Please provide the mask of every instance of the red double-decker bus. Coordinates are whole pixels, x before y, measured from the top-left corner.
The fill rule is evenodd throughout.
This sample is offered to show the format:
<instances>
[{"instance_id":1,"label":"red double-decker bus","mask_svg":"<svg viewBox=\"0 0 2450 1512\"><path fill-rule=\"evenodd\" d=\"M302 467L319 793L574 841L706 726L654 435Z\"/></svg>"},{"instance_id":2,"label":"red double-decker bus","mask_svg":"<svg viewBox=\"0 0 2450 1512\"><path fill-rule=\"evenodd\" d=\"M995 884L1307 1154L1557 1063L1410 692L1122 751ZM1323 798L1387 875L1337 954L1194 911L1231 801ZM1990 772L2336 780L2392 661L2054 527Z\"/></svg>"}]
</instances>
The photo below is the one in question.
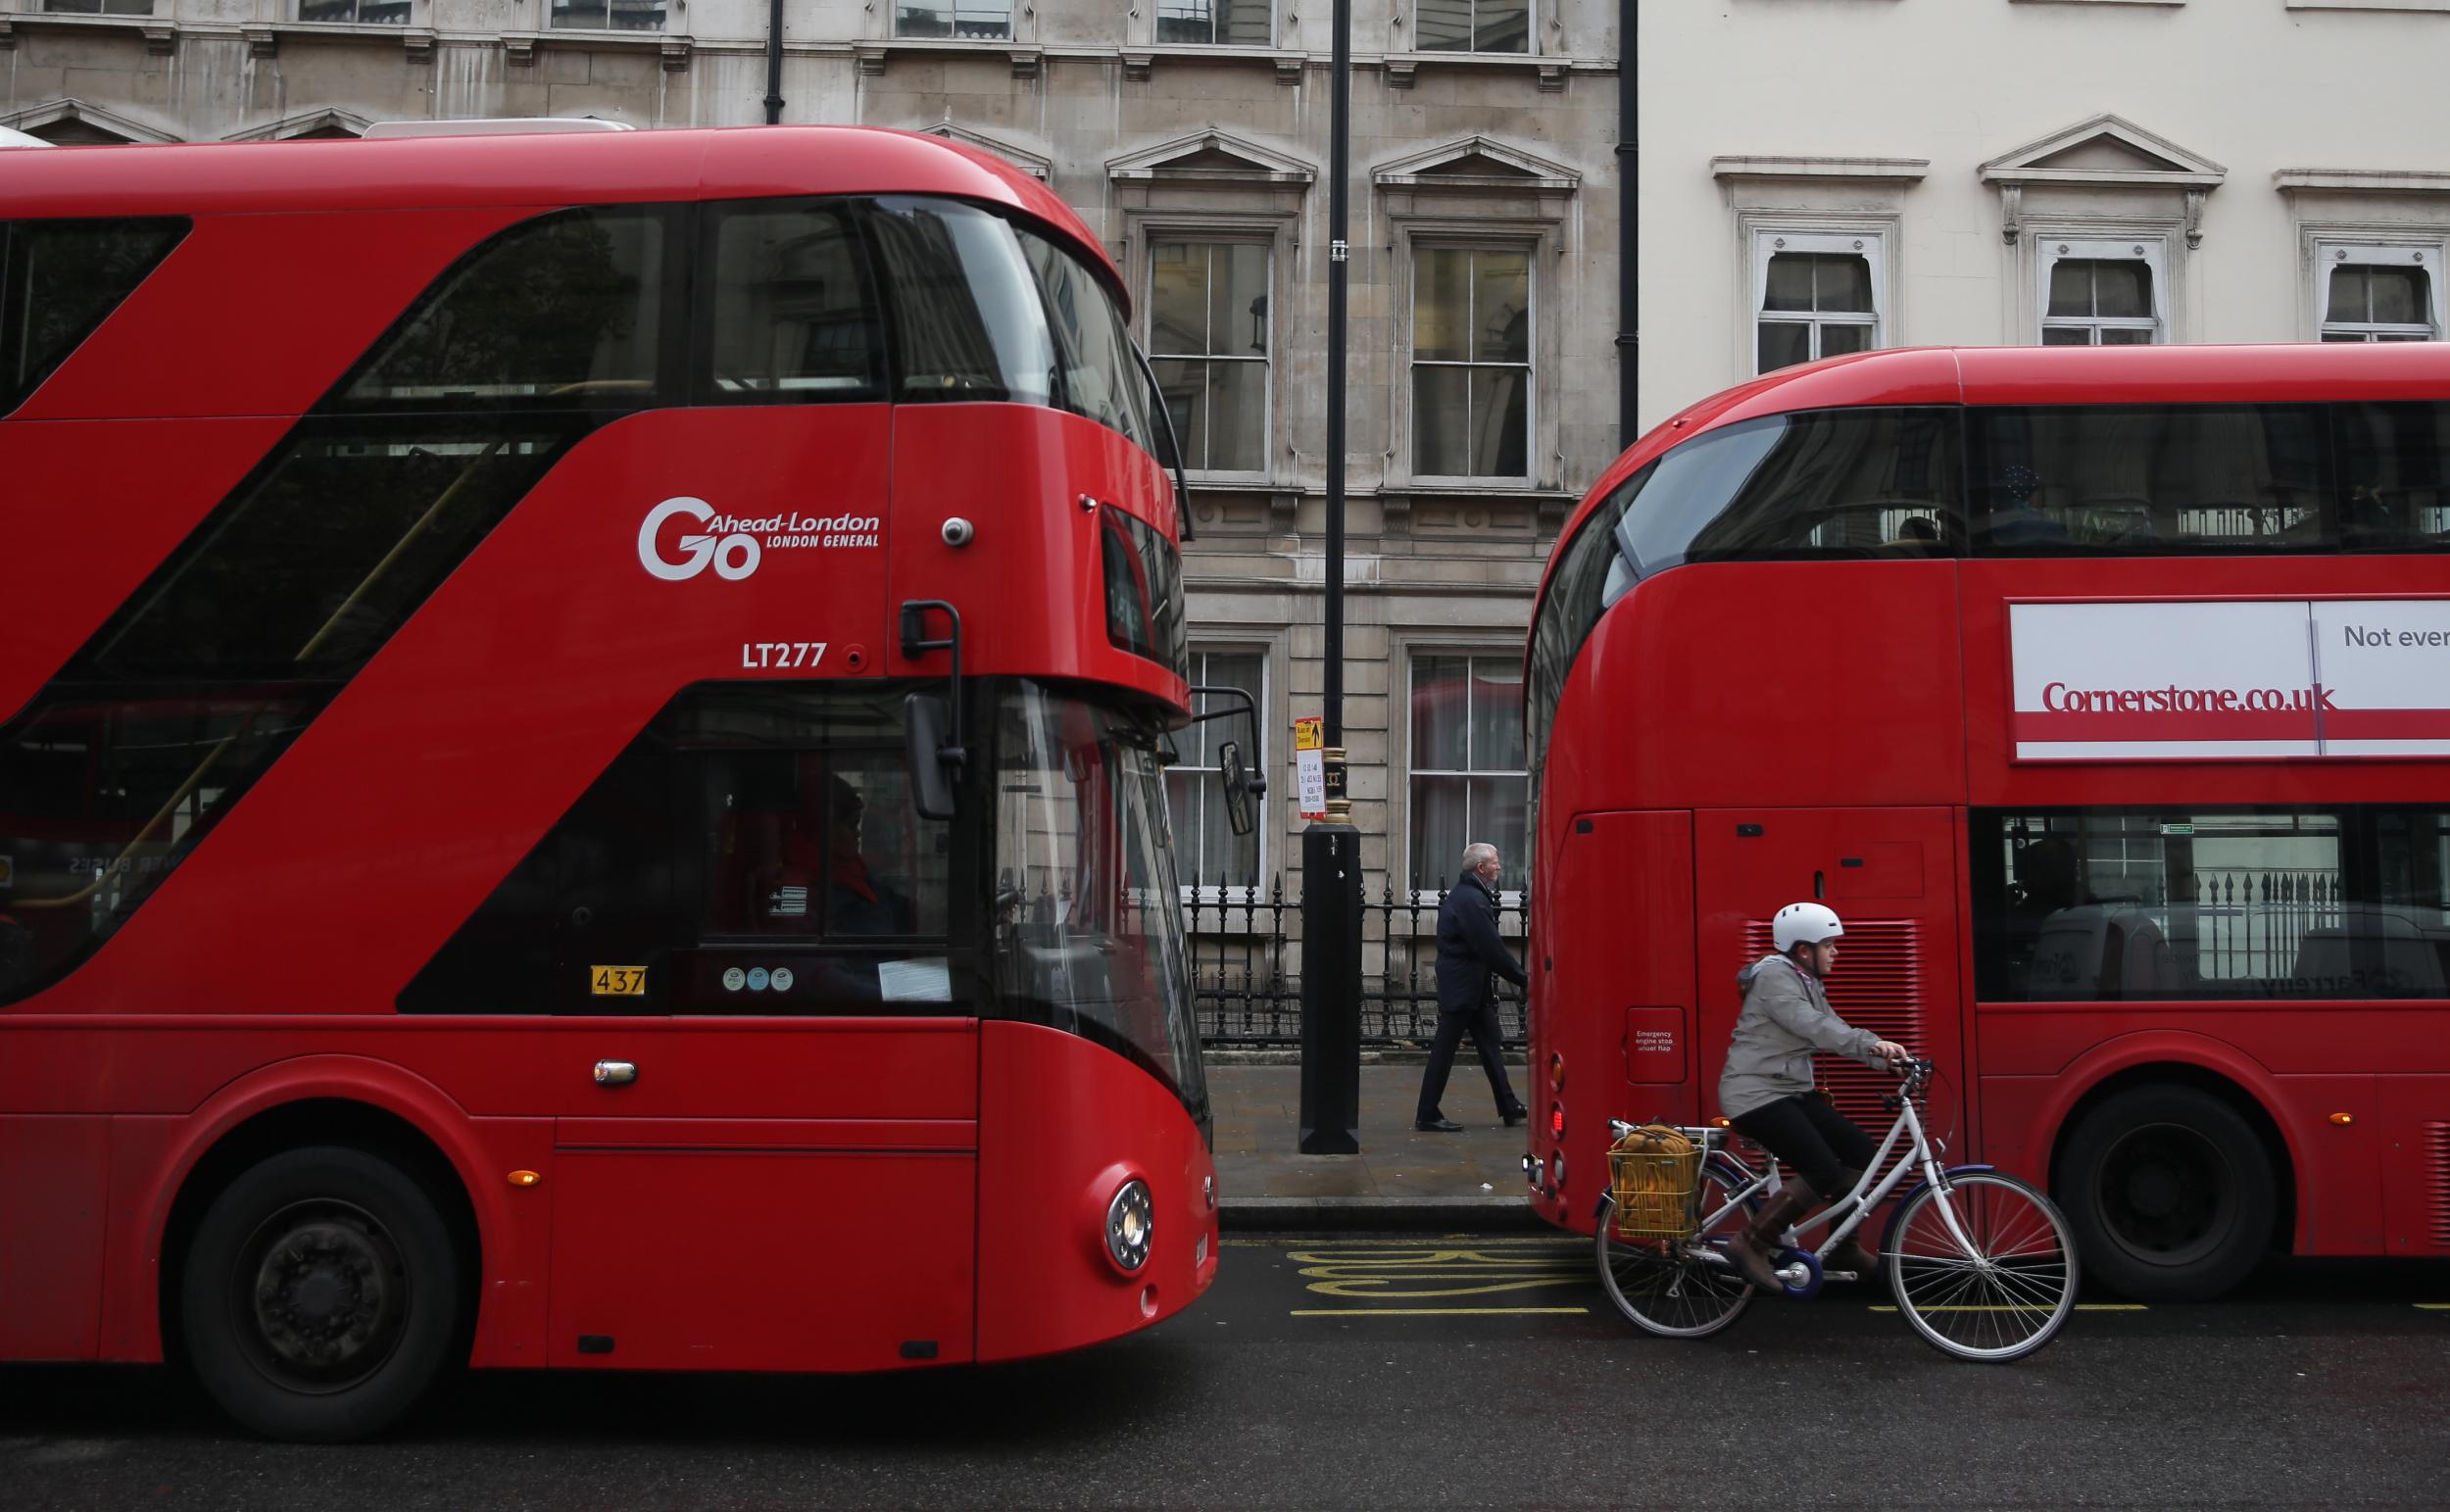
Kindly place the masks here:
<instances>
[{"instance_id":1,"label":"red double-decker bus","mask_svg":"<svg viewBox=\"0 0 2450 1512\"><path fill-rule=\"evenodd\" d=\"M854 1371L1037 1355L1137 1330L1200 1296L1216 1265L1212 1161L1159 762L1188 712L1178 507L1149 371L1125 333L1121 280L1084 225L1031 178L938 139L860 129L777 128L28 152L0 165L0 1359L184 1360L236 1418L268 1434L333 1439L380 1429L451 1365Z\"/></svg>"},{"instance_id":2,"label":"red double-decker bus","mask_svg":"<svg viewBox=\"0 0 2450 1512\"><path fill-rule=\"evenodd\" d=\"M1742 965L1766 951L1775 908L1817 898L1843 915L1846 940L1830 995L1841 1014L1938 1062L1937 1127L1957 1126L1952 1158L1992 1163L2049 1187L2076 1227L2087 1274L2142 1298L2216 1294L2267 1254L2450 1254L2450 347L2312 346L1887 351L1781 371L1695 405L1641 440L1602 476L1561 537L1538 604L1526 677L1541 897L1531 948L1534 1076L1548 1089L1529 1161L1538 1211L1587 1233L1604 1186L1608 1119L1710 1118ZM1838 1103L1877 1132L1884 1078L1849 1064L1824 1068Z\"/></svg>"}]
</instances>

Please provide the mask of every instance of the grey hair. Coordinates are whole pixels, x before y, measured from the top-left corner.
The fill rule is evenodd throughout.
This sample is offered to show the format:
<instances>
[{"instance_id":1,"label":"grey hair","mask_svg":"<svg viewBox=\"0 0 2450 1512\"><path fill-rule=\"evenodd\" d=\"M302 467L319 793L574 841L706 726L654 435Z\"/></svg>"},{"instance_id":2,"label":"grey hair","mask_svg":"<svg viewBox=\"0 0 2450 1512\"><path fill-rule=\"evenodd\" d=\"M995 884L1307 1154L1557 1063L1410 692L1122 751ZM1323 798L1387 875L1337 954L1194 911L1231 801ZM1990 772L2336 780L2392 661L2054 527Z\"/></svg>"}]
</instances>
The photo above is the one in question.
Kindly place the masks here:
<instances>
[{"instance_id":1,"label":"grey hair","mask_svg":"<svg viewBox=\"0 0 2450 1512\"><path fill-rule=\"evenodd\" d=\"M1475 869L1497 856L1496 848L1487 842L1468 844L1463 854L1463 865L1466 870Z\"/></svg>"}]
</instances>

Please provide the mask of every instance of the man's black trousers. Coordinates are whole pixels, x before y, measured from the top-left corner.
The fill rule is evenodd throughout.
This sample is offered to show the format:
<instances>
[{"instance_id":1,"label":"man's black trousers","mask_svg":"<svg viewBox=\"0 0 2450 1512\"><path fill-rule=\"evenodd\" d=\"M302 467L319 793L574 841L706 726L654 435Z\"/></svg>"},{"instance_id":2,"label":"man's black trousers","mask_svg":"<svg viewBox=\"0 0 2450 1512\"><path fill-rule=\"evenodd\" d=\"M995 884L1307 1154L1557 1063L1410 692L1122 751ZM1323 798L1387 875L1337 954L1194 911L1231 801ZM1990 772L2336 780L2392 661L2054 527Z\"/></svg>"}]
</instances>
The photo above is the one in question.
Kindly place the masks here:
<instances>
[{"instance_id":1,"label":"man's black trousers","mask_svg":"<svg viewBox=\"0 0 2450 1512\"><path fill-rule=\"evenodd\" d=\"M1415 1119L1426 1122L1442 1116L1440 1105L1462 1036L1470 1032L1501 1115L1512 1112L1519 1104L1511 1089L1501 1051L1501 1031L1494 1001L1485 1001L1478 1006L1454 1010L1440 1009L1438 1028L1420 1092Z\"/></svg>"},{"instance_id":2,"label":"man's black trousers","mask_svg":"<svg viewBox=\"0 0 2450 1512\"><path fill-rule=\"evenodd\" d=\"M1731 1119L1738 1132L1761 1145L1802 1177L1824 1201L1834 1201L1848 1191L1853 1181L1840 1173L1868 1169L1878 1149L1870 1136L1814 1092L1785 1097Z\"/></svg>"}]
</instances>

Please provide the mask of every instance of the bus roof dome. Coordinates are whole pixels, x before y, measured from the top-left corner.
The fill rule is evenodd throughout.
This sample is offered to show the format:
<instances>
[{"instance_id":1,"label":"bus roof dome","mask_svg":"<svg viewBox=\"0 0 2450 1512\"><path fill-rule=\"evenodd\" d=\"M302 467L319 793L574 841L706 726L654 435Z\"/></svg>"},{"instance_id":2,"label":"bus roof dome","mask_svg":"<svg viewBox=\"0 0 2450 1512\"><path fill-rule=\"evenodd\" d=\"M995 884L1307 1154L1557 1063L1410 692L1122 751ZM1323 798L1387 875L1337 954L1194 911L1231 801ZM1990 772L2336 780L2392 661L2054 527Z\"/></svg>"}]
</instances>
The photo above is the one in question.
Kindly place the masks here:
<instances>
[{"instance_id":1,"label":"bus roof dome","mask_svg":"<svg viewBox=\"0 0 2450 1512\"><path fill-rule=\"evenodd\" d=\"M510 118L420 121L391 121L371 122L363 134L363 139L443 136L527 134L586 131L628 131L636 128L624 122L593 118Z\"/></svg>"}]
</instances>

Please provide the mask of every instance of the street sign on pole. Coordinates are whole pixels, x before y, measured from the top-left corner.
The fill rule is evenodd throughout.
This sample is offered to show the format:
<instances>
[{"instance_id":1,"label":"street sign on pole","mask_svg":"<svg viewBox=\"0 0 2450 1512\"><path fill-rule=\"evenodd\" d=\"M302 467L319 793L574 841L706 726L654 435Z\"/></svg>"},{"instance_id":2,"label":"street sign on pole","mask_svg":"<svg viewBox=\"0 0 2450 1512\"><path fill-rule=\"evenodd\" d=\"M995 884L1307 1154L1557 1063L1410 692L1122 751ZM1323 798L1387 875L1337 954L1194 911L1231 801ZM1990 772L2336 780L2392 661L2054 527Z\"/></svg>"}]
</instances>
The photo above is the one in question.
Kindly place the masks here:
<instances>
[{"instance_id":1,"label":"street sign on pole","mask_svg":"<svg viewBox=\"0 0 2450 1512\"><path fill-rule=\"evenodd\" d=\"M1322 717L1311 716L1297 719L1295 725L1298 816L1306 820L1323 820L1328 817L1325 767L1325 748Z\"/></svg>"}]
</instances>

